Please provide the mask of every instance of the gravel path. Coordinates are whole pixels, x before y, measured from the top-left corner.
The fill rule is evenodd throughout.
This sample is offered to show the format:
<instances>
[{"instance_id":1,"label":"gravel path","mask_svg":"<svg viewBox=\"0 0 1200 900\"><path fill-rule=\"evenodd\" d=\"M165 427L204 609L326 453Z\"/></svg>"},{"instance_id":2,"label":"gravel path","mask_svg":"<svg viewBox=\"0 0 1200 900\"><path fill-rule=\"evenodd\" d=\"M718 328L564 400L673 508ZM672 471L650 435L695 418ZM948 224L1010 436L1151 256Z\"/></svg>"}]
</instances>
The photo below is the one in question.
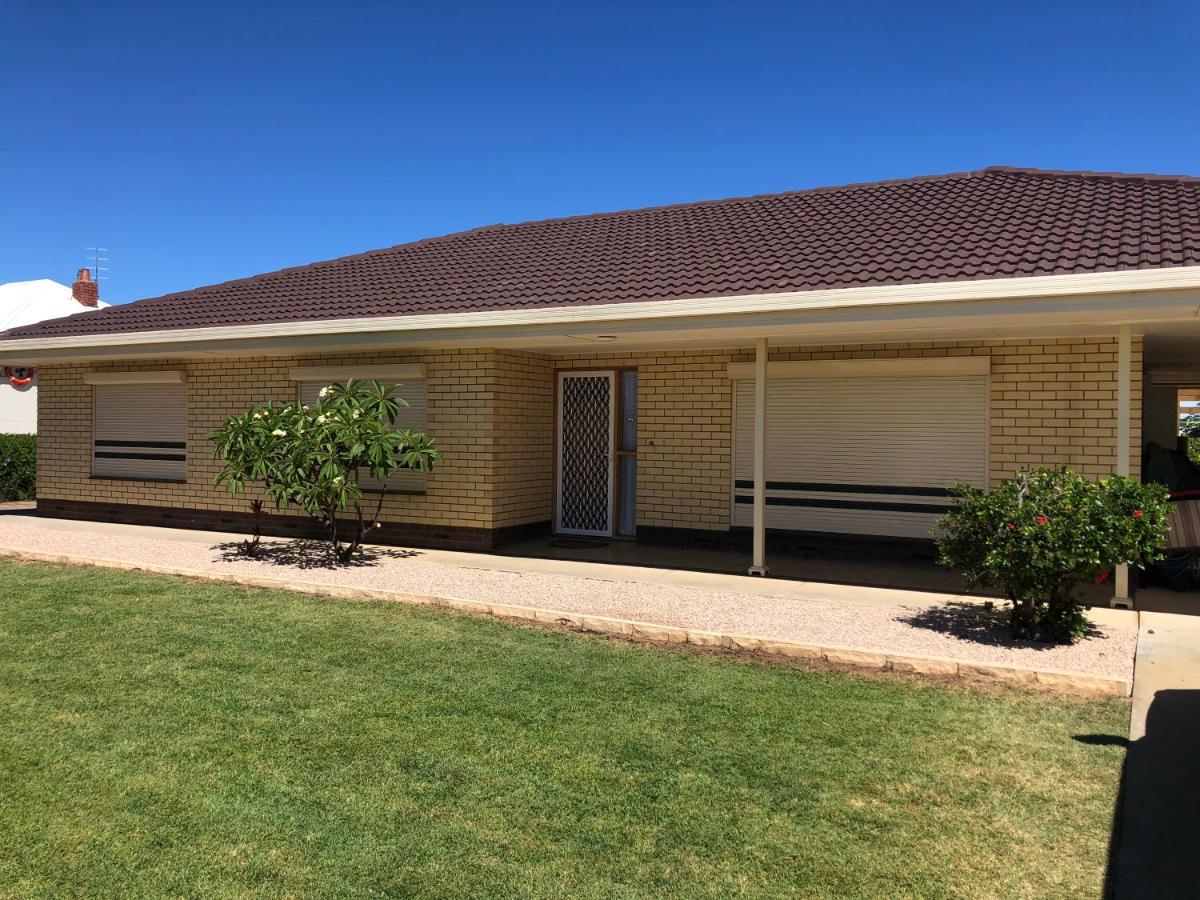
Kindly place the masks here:
<instances>
[{"instance_id":1,"label":"gravel path","mask_svg":"<svg viewBox=\"0 0 1200 900\"><path fill-rule=\"evenodd\" d=\"M915 592L913 605L883 606L819 599L767 596L723 590L503 570L504 559L479 556L482 569L423 560L421 553L382 548L370 563L336 570L313 564L314 554L304 552L304 542L273 542L270 560L249 560L236 556L233 537L226 543L210 544L192 539L164 537L162 531L113 534L5 517L0 518L0 547L245 574L536 607L600 615L687 628L855 648L1131 678L1137 637L1135 629L1097 629L1094 635L1070 647L1051 647L1006 639L1000 612L989 612L978 604L923 603Z\"/></svg>"}]
</instances>

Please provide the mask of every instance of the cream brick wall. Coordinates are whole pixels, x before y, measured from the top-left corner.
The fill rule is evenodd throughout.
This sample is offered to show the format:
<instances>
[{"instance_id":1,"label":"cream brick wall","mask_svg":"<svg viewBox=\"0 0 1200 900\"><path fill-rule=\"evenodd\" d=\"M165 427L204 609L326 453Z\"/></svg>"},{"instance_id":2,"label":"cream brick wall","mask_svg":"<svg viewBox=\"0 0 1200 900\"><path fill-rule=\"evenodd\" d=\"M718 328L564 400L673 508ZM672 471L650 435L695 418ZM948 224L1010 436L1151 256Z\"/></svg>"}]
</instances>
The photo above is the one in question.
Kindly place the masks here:
<instances>
[{"instance_id":1,"label":"cream brick wall","mask_svg":"<svg viewBox=\"0 0 1200 900\"><path fill-rule=\"evenodd\" d=\"M551 521L553 515L555 456L555 379L553 365L547 356L523 352L503 351L496 354L496 380L493 393L494 437L496 444L494 476L493 528Z\"/></svg>"},{"instance_id":2,"label":"cream brick wall","mask_svg":"<svg viewBox=\"0 0 1200 900\"><path fill-rule=\"evenodd\" d=\"M288 379L288 368L297 365L424 363L427 369L428 427L447 460L428 476L425 495L388 495L382 516L385 520L444 526L493 527L499 454L494 433L498 394L502 380L498 354L489 350L460 351L260 358L240 360L195 360L110 363L44 367L40 374L46 389L39 415L39 496L44 498L245 511L247 497L233 497L212 483L220 465L213 457L208 435L227 416L257 403L295 401L298 385ZM81 381L85 371L135 371L180 369L186 372L189 399L187 483L178 484L91 478L92 389Z\"/></svg>"},{"instance_id":3,"label":"cream brick wall","mask_svg":"<svg viewBox=\"0 0 1200 900\"><path fill-rule=\"evenodd\" d=\"M724 531L729 525L731 456L732 386L727 374L727 364L733 357L729 351L673 351L599 355L577 355L556 359L555 367L562 370L614 367L638 369L638 439L637 520L638 526L680 527Z\"/></svg>"},{"instance_id":4,"label":"cream brick wall","mask_svg":"<svg viewBox=\"0 0 1200 900\"><path fill-rule=\"evenodd\" d=\"M1090 338L1073 340L1008 342L987 348L992 358L990 467L993 481L1012 475L1016 470L1065 463L1094 478L1113 473L1116 465L1117 359L1118 348L1115 338ZM1130 454L1131 473L1139 476L1141 459L1142 340L1135 338L1132 351Z\"/></svg>"},{"instance_id":5,"label":"cream brick wall","mask_svg":"<svg viewBox=\"0 0 1200 900\"><path fill-rule=\"evenodd\" d=\"M770 359L779 361L987 356L991 358L989 473L993 484L1022 468L1065 463L1094 478L1115 470L1117 339L1103 338L840 345L772 349ZM554 362L557 368L637 367L639 374L639 462L637 499L639 525L723 530L728 527L732 453L731 441L732 393L726 370L728 363L752 361L752 352L706 350L570 356ZM1135 337L1132 362L1131 465L1135 476L1140 470L1140 448L1142 344Z\"/></svg>"},{"instance_id":6,"label":"cream brick wall","mask_svg":"<svg viewBox=\"0 0 1200 900\"><path fill-rule=\"evenodd\" d=\"M753 358L748 351L699 350L558 356L482 349L478 350L277 357L234 360L119 362L43 367L39 373L39 496L44 498L242 511L247 498L233 498L211 483L218 466L207 437L225 416L259 402L295 400L297 387L286 375L292 365L425 363L428 375L429 429L447 458L429 477L425 496L388 496L382 518L426 525L493 528L549 521L553 515L556 370L633 367L639 371L638 525L720 530L728 528L732 448L732 387L726 365ZM1109 473L1115 465L1116 338L850 345L773 349L772 360L925 357L985 354L992 359L990 475L994 482L1022 467L1066 463L1093 477ZM183 368L189 383L187 484L90 479L92 389L81 382L84 371L123 371ZM1136 473L1140 458L1141 342L1135 340L1132 385L1131 459Z\"/></svg>"}]
</instances>

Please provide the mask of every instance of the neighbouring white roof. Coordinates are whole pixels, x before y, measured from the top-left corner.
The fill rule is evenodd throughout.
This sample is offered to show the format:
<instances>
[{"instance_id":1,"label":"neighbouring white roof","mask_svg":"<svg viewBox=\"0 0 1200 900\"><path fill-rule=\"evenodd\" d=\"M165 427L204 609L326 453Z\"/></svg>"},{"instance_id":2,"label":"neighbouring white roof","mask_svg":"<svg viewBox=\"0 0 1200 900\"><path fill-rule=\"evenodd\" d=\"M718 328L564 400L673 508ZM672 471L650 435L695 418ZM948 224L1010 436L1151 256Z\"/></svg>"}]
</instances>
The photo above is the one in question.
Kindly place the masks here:
<instances>
[{"instance_id":1,"label":"neighbouring white roof","mask_svg":"<svg viewBox=\"0 0 1200 900\"><path fill-rule=\"evenodd\" d=\"M37 280L0 284L0 332L15 327L32 324L51 319L92 311L75 300L69 287L49 279ZM99 308L108 307L107 303L100 301Z\"/></svg>"}]
</instances>

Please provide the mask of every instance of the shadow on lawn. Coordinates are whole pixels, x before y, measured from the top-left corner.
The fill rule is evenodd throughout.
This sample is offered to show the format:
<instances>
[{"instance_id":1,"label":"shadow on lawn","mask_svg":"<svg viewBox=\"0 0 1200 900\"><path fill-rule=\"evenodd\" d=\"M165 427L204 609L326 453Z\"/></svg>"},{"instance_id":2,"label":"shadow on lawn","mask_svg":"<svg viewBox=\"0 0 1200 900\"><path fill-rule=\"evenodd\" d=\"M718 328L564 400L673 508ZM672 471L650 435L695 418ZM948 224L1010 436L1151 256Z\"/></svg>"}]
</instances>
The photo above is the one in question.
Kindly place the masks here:
<instances>
[{"instance_id":1,"label":"shadow on lawn","mask_svg":"<svg viewBox=\"0 0 1200 900\"><path fill-rule=\"evenodd\" d=\"M348 563L339 564L334 561L328 540L293 539L284 541L264 541L253 555L247 554L244 541L231 541L215 545L211 548L219 552L219 560L225 562L253 560L286 567L302 569L323 569L358 568L378 565L382 559L405 559L419 556L418 551L407 549L391 549L374 546L362 548Z\"/></svg>"},{"instance_id":2,"label":"shadow on lawn","mask_svg":"<svg viewBox=\"0 0 1200 900\"><path fill-rule=\"evenodd\" d=\"M923 609L897 619L904 624L949 635L962 640L983 644L1044 650L1052 649L1059 645L1012 638L1009 625L1007 608L999 604L991 606L960 601L954 601ZM1090 626L1084 638L1104 638L1103 633L1094 626Z\"/></svg>"}]
</instances>

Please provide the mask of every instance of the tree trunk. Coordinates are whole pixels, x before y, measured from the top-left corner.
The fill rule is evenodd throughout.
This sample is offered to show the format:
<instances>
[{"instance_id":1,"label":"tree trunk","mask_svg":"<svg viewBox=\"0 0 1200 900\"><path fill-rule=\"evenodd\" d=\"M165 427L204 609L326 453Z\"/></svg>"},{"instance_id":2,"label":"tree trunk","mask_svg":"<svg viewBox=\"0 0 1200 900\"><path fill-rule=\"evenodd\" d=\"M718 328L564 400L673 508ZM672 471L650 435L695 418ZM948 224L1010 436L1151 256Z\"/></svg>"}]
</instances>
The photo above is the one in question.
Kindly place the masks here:
<instances>
[{"instance_id":1,"label":"tree trunk","mask_svg":"<svg viewBox=\"0 0 1200 900\"><path fill-rule=\"evenodd\" d=\"M1010 597L1013 607L1010 617L1011 628L1015 637L1024 638L1035 638L1037 629L1036 601L1032 598L1015 599Z\"/></svg>"},{"instance_id":2,"label":"tree trunk","mask_svg":"<svg viewBox=\"0 0 1200 900\"><path fill-rule=\"evenodd\" d=\"M332 553L335 563L341 562L341 549L336 512L336 507L329 507L326 512L329 522L331 546Z\"/></svg>"}]
</instances>

